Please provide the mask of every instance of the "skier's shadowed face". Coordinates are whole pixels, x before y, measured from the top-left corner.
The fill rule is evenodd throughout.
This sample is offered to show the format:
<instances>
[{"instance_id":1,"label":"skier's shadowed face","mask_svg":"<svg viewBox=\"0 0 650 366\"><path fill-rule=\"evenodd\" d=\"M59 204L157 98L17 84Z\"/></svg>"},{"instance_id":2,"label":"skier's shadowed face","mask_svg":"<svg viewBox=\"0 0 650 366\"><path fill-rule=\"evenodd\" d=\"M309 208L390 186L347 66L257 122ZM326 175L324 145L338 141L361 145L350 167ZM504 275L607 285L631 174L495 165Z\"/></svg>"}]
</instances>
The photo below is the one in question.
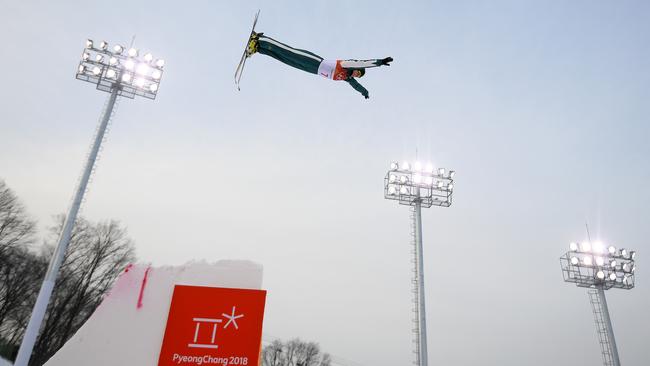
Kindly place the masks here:
<instances>
[{"instance_id":1,"label":"skier's shadowed face","mask_svg":"<svg viewBox=\"0 0 650 366\"><path fill-rule=\"evenodd\" d=\"M358 70L353 70L351 74L351 77L358 78L363 76L365 74L362 71L357 69Z\"/></svg>"}]
</instances>

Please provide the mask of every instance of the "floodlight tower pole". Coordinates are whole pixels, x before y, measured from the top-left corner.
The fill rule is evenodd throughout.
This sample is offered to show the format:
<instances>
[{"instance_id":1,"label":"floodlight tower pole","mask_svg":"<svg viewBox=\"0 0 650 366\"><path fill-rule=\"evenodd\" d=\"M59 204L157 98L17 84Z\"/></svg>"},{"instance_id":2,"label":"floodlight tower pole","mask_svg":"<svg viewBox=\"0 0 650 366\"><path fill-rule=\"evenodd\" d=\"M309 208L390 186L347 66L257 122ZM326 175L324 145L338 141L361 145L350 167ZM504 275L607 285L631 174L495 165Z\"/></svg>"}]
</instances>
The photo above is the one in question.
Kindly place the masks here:
<instances>
[{"instance_id":1,"label":"floodlight tower pole","mask_svg":"<svg viewBox=\"0 0 650 366\"><path fill-rule=\"evenodd\" d=\"M46 311L60 268L65 256L72 232L89 180L115 104L118 90L114 89L111 93L107 104L102 116L98 130L79 183L71 206L65 220L62 232L61 232L56 249L52 257L28 324L15 362L15 366L27 366Z\"/></svg>"},{"instance_id":2,"label":"floodlight tower pole","mask_svg":"<svg viewBox=\"0 0 650 366\"><path fill-rule=\"evenodd\" d=\"M609 343L610 353L612 357L613 366L620 366L620 362L616 343L607 303L605 293L602 285L596 286L596 288L601 307L602 307L602 313Z\"/></svg>"},{"instance_id":3,"label":"floodlight tower pole","mask_svg":"<svg viewBox=\"0 0 650 366\"><path fill-rule=\"evenodd\" d=\"M605 290L613 288L629 290L635 287L635 260L636 252L622 248L618 249L611 244L608 248L601 242L591 243L587 241L580 244L574 242L569 244L569 250L560 259L563 276L565 282L575 283L578 287L589 288L588 293L592 307L602 357L604 366L620 366L620 361L605 293Z\"/></svg>"},{"instance_id":4,"label":"floodlight tower pole","mask_svg":"<svg viewBox=\"0 0 650 366\"><path fill-rule=\"evenodd\" d=\"M138 52L135 48L131 48L127 55L123 55L124 47L117 45L110 51L106 42L102 41L96 48L92 40L87 40L80 64L77 71L76 78L96 85L98 90L110 93L108 101L101 117L99 126L71 205L67 215L54 253L51 259L21 343L14 366L27 366L31 357L56 281L61 266L64 260L78 213L85 193L118 96L124 96L133 99L136 95L155 100L164 64L162 59L154 60L152 54L144 55L144 62L138 59Z\"/></svg>"},{"instance_id":5,"label":"floodlight tower pole","mask_svg":"<svg viewBox=\"0 0 650 366\"><path fill-rule=\"evenodd\" d=\"M419 366L428 366L426 314L424 278L424 265L421 209L433 206L450 207L452 200L454 170L446 174L444 168L434 170L430 163L426 169L422 169L422 165L417 161L411 170L409 162L402 163L401 165L394 161L384 180L384 198L397 201L402 205L410 206L412 214L413 261L414 265L413 292L414 332L417 337L414 341L416 358L415 364Z\"/></svg>"},{"instance_id":6,"label":"floodlight tower pole","mask_svg":"<svg viewBox=\"0 0 650 366\"><path fill-rule=\"evenodd\" d=\"M416 250L417 256L416 271L417 269L418 301L419 308L418 312L419 318L419 354L420 366L428 366L427 338L425 297L423 259L422 221L421 216L421 201L419 198L415 200L414 206L415 212L414 217ZM420 190L416 187L416 196L420 196Z\"/></svg>"}]
</instances>

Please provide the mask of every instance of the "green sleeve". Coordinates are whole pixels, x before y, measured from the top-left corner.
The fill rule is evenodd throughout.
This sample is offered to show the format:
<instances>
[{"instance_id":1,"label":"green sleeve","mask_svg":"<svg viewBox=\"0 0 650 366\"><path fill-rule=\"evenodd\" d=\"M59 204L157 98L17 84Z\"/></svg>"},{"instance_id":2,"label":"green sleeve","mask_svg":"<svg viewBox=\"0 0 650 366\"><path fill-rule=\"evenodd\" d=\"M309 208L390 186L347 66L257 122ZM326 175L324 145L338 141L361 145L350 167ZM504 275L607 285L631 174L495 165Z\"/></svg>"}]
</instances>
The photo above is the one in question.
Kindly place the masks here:
<instances>
[{"instance_id":1,"label":"green sleeve","mask_svg":"<svg viewBox=\"0 0 650 366\"><path fill-rule=\"evenodd\" d=\"M354 89L360 93L367 99L369 98L369 93L367 89L366 89L359 83L353 78L349 78L345 80L345 81L349 83Z\"/></svg>"}]
</instances>

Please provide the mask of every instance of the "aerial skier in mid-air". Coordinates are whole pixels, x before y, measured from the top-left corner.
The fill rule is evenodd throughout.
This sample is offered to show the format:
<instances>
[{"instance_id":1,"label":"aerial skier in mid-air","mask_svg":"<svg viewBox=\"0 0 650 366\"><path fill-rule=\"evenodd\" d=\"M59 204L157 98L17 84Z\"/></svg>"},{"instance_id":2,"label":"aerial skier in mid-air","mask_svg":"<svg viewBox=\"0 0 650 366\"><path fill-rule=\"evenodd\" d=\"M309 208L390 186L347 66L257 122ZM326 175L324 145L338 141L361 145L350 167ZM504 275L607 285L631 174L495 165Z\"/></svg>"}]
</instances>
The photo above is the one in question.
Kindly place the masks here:
<instances>
[{"instance_id":1,"label":"aerial skier in mid-air","mask_svg":"<svg viewBox=\"0 0 650 366\"><path fill-rule=\"evenodd\" d=\"M319 56L309 51L294 48L264 35L263 33L255 33L254 28L257 20L256 16L252 31L241 61L239 66L235 74L236 83L238 85L245 58L250 58L253 54L258 53L272 57L288 65L313 74L317 74L329 79L336 80L344 80L367 99L369 98L368 90L363 87L356 79L364 76L367 68L378 67L384 65L388 67L393 60L392 56L382 59L360 60L326 60Z\"/></svg>"}]
</instances>

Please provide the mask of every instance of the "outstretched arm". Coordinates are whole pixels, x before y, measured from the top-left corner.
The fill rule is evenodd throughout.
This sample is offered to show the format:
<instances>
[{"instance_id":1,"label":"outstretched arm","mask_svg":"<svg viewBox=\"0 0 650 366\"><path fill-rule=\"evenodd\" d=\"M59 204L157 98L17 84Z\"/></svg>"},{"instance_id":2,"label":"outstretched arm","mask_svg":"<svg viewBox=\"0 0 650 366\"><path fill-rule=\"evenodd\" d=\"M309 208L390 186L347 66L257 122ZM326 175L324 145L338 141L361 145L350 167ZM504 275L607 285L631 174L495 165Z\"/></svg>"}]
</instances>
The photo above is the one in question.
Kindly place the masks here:
<instances>
[{"instance_id":1,"label":"outstretched arm","mask_svg":"<svg viewBox=\"0 0 650 366\"><path fill-rule=\"evenodd\" d=\"M345 80L345 81L349 83L352 87L360 93L367 99L369 98L369 94L367 89L366 89L359 83L353 78L349 78Z\"/></svg>"},{"instance_id":2,"label":"outstretched arm","mask_svg":"<svg viewBox=\"0 0 650 366\"><path fill-rule=\"evenodd\" d=\"M359 60L350 59L341 61L341 67L346 68L358 69L365 68L378 67L383 65L390 66L390 62L394 61L392 57L386 57L388 58L381 59Z\"/></svg>"}]
</instances>

